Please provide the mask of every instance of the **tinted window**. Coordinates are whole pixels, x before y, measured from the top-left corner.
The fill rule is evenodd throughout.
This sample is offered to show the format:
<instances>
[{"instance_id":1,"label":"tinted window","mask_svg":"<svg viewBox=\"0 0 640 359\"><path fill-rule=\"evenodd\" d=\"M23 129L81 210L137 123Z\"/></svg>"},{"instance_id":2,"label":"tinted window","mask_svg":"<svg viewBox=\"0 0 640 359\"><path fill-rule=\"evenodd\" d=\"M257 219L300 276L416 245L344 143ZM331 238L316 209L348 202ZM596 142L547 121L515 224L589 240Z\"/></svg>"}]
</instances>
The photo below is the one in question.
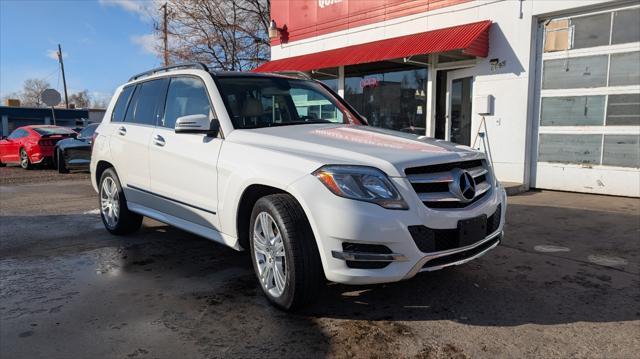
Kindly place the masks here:
<instances>
[{"instance_id":1,"label":"tinted window","mask_svg":"<svg viewBox=\"0 0 640 359\"><path fill-rule=\"evenodd\" d=\"M144 82L137 85L126 112L125 121L139 124L156 125L157 121L161 116L165 98L168 79L161 79Z\"/></svg>"},{"instance_id":2,"label":"tinted window","mask_svg":"<svg viewBox=\"0 0 640 359\"><path fill-rule=\"evenodd\" d=\"M243 76L241 77L221 77L217 80L222 96L235 128L250 128L317 123L328 123L332 122L360 124L359 119L352 113L336 98L321 85L313 81L302 80L273 77ZM322 118L323 113L328 118Z\"/></svg>"},{"instance_id":3,"label":"tinted window","mask_svg":"<svg viewBox=\"0 0 640 359\"><path fill-rule=\"evenodd\" d=\"M640 167L640 136L636 135L604 135L604 142L603 165L630 167Z\"/></svg>"},{"instance_id":4,"label":"tinted window","mask_svg":"<svg viewBox=\"0 0 640 359\"><path fill-rule=\"evenodd\" d=\"M610 95L608 99L607 110L607 116L606 125L636 126L640 125L640 94L621 94L619 95Z\"/></svg>"},{"instance_id":5,"label":"tinted window","mask_svg":"<svg viewBox=\"0 0 640 359\"><path fill-rule=\"evenodd\" d=\"M609 86L634 85L640 85L640 52L632 52L630 53L624 53L612 54L609 73Z\"/></svg>"},{"instance_id":6,"label":"tinted window","mask_svg":"<svg viewBox=\"0 0 640 359\"><path fill-rule=\"evenodd\" d=\"M174 128L176 119L183 116L199 114L210 115L210 102L203 82L197 78L187 77L181 78L172 78L169 87L167 95L166 106L164 117L162 121L162 126L169 128Z\"/></svg>"},{"instance_id":7,"label":"tinted window","mask_svg":"<svg viewBox=\"0 0 640 359\"><path fill-rule=\"evenodd\" d=\"M602 135L598 134L589 134L585 135L573 134L540 134L539 156L538 159L542 162L554 162L584 164L600 164L600 159L602 147Z\"/></svg>"},{"instance_id":8,"label":"tinted window","mask_svg":"<svg viewBox=\"0 0 640 359\"><path fill-rule=\"evenodd\" d=\"M640 41L640 21L637 20L640 18L640 8L627 10L613 12L612 44L616 44Z\"/></svg>"},{"instance_id":9,"label":"tinted window","mask_svg":"<svg viewBox=\"0 0 640 359\"><path fill-rule=\"evenodd\" d=\"M425 123L427 69L422 69L382 72L373 72L366 74L361 74L357 67L346 68L344 97L357 111L368 119L370 125L374 126L399 130L410 128L414 126L423 127Z\"/></svg>"},{"instance_id":10,"label":"tinted window","mask_svg":"<svg viewBox=\"0 0 640 359\"><path fill-rule=\"evenodd\" d=\"M116 122L120 122L124 121L125 113L130 98L135 86L128 86L123 89L117 101L112 114L112 121Z\"/></svg>"},{"instance_id":11,"label":"tinted window","mask_svg":"<svg viewBox=\"0 0 640 359\"><path fill-rule=\"evenodd\" d=\"M573 48L584 48L605 45L609 45L609 38L611 23L611 13L603 13L605 14L600 14L575 18L571 18L571 22L574 27L574 43Z\"/></svg>"},{"instance_id":12,"label":"tinted window","mask_svg":"<svg viewBox=\"0 0 640 359\"><path fill-rule=\"evenodd\" d=\"M543 70L543 89L581 88L606 86L607 65L608 59L607 55L600 55L596 56L592 56L544 61Z\"/></svg>"},{"instance_id":13,"label":"tinted window","mask_svg":"<svg viewBox=\"0 0 640 359\"><path fill-rule=\"evenodd\" d=\"M573 96L571 97L547 97L542 99L541 122L541 126L573 126L602 125L604 118L605 96Z\"/></svg>"},{"instance_id":14,"label":"tinted window","mask_svg":"<svg viewBox=\"0 0 640 359\"><path fill-rule=\"evenodd\" d=\"M18 129L16 130L7 137L10 139L17 139L25 137L29 134L28 133L26 130L20 129Z\"/></svg>"},{"instance_id":15,"label":"tinted window","mask_svg":"<svg viewBox=\"0 0 640 359\"><path fill-rule=\"evenodd\" d=\"M85 137L83 138L91 137L95 131L98 126L98 124L91 124L93 125L89 125L82 130L79 135L79 137Z\"/></svg>"}]
</instances>

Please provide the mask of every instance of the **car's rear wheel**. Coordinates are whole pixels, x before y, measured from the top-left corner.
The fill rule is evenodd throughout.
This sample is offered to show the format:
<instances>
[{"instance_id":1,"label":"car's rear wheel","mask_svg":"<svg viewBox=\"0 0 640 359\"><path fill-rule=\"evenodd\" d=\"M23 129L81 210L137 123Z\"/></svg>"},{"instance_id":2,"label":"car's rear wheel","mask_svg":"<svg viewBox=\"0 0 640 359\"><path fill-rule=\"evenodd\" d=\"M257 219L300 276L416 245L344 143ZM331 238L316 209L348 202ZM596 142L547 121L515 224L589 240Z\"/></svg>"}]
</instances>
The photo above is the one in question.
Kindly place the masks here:
<instances>
[{"instance_id":1,"label":"car's rear wheel","mask_svg":"<svg viewBox=\"0 0 640 359\"><path fill-rule=\"evenodd\" d=\"M301 207L293 197L287 194L274 194L262 198L257 201L252 212L250 224L250 248L253 266L263 291L269 300L277 306L285 310L296 309L312 302L317 297L324 280L320 258L313 234L307 219Z\"/></svg>"},{"instance_id":2,"label":"car's rear wheel","mask_svg":"<svg viewBox=\"0 0 640 359\"><path fill-rule=\"evenodd\" d=\"M100 206L100 212L103 223L106 229L111 233L117 235L122 235L134 232L140 228L144 216L132 212L128 209L124 193L118 178L113 168L108 168L103 173L100 180L99 202Z\"/></svg>"},{"instance_id":3,"label":"car's rear wheel","mask_svg":"<svg viewBox=\"0 0 640 359\"><path fill-rule=\"evenodd\" d=\"M33 166L25 149L21 147L19 157L20 155L20 166L24 169L31 169L34 167Z\"/></svg>"},{"instance_id":4,"label":"car's rear wheel","mask_svg":"<svg viewBox=\"0 0 640 359\"><path fill-rule=\"evenodd\" d=\"M69 173L69 169L67 168L64 159L64 155L63 153L59 148L56 153L56 159L57 169L59 173Z\"/></svg>"}]
</instances>

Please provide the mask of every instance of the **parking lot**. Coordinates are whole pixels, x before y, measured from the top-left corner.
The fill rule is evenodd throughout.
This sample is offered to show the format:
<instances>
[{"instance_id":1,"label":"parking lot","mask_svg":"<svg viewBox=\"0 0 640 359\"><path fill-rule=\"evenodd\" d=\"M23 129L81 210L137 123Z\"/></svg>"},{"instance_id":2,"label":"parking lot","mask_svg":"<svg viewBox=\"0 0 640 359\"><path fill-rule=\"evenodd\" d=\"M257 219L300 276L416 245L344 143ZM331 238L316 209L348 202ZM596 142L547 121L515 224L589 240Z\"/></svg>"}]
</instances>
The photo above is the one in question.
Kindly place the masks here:
<instances>
[{"instance_id":1,"label":"parking lot","mask_svg":"<svg viewBox=\"0 0 640 359\"><path fill-rule=\"evenodd\" d=\"M104 230L97 209L97 199L84 172L59 176L51 170L23 171L13 167L0 169L0 350L3 358L170 358L249 357L416 357L420 358L569 357L633 358L640 350L640 200L556 192L532 192L510 197L504 243L486 256L462 266L421 274L410 280L395 284L355 287L330 284L316 305L298 314L287 314L269 306L253 276L249 256L148 219L139 233L126 237L113 237Z\"/></svg>"}]
</instances>

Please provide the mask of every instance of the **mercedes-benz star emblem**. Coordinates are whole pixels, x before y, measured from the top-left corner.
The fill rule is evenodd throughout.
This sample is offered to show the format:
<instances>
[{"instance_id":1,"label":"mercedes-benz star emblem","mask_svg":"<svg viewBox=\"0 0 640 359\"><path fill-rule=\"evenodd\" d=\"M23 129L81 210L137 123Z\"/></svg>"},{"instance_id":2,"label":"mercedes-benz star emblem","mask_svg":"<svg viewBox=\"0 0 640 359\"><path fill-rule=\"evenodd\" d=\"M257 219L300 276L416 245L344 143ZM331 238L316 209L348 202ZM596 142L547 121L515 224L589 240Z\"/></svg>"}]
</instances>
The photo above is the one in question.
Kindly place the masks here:
<instances>
[{"instance_id":1,"label":"mercedes-benz star emblem","mask_svg":"<svg viewBox=\"0 0 640 359\"><path fill-rule=\"evenodd\" d=\"M475 181L473 177L470 173L464 170L457 168L452 171L453 181L449 184L450 192L460 199L462 202L466 202L470 201L475 198L476 192L476 185Z\"/></svg>"}]
</instances>

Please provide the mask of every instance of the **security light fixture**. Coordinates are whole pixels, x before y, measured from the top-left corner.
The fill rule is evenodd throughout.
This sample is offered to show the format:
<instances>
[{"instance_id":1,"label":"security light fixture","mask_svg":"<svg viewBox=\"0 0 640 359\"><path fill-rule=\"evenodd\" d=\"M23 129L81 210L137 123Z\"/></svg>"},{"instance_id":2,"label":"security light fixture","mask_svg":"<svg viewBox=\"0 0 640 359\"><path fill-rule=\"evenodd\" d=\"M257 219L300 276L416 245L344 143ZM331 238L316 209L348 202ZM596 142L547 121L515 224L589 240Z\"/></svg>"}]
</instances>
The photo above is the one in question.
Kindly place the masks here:
<instances>
[{"instance_id":1,"label":"security light fixture","mask_svg":"<svg viewBox=\"0 0 640 359\"><path fill-rule=\"evenodd\" d=\"M281 28L277 27L277 25L276 21L272 19L269 26L268 31L269 38L272 39L280 38L282 40L281 41L285 42L288 37L288 34L286 25Z\"/></svg>"}]
</instances>

